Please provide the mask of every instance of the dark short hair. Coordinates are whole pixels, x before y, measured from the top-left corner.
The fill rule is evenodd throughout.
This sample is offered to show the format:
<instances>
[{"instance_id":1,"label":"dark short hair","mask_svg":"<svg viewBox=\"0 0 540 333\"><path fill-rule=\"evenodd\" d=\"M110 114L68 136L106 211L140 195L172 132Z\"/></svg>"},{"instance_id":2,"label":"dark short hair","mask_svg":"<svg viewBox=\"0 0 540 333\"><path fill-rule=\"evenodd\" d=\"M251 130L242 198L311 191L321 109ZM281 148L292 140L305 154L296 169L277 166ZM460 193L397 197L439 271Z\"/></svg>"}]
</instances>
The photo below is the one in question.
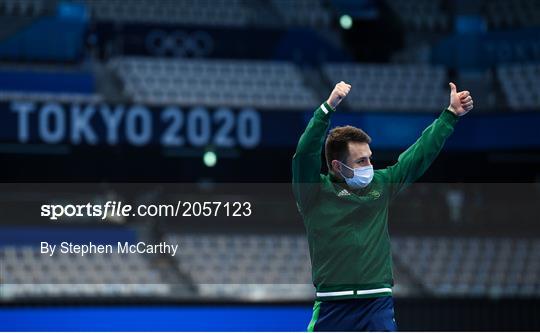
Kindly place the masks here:
<instances>
[{"instance_id":1,"label":"dark short hair","mask_svg":"<svg viewBox=\"0 0 540 333\"><path fill-rule=\"evenodd\" d=\"M331 170L331 161L335 159L344 162L347 156L348 150L348 142L368 143L367 144L371 143L371 139L367 133L360 129L352 126L347 125L333 128L328 134L325 145L325 152L326 162L329 170Z\"/></svg>"}]
</instances>

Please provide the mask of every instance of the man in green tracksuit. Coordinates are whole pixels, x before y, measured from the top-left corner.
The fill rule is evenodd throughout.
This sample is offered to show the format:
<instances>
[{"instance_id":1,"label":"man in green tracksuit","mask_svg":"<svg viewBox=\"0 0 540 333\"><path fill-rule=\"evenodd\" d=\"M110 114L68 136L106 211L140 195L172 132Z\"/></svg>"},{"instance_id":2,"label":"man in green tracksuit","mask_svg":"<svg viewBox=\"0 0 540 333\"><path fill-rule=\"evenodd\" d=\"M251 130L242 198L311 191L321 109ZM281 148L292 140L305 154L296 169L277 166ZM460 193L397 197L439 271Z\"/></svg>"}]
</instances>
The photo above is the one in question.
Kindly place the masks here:
<instances>
[{"instance_id":1,"label":"man in green tracksuit","mask_svg":"<svg viewBox=\"0 0 540 333\"><path fill-rule=\"evenodd\" d=\"M393 283L391 249L387 226L388 206L394 197L423 174L440 152L446 140L450 136L459 117L465 114L473 108L473 101L468 91L457 92L454 84L450 83L450 104L430 126L425 129L419 139L399 156L397 163L387 168L374 171L371 162L370 138L363 130L350 126L336 127L326 136L329 127L331 114L350 91L350 85L340 81L335 87L328 99L316 110L305 131L300 138L292 163L293 181L293 192L307 232L312 268L312 277L316 290L316 298L311 321L307 330L370 331L396 331L396 326L393 313L392 287ZM324 144L328 175L321 173L321 150Z\"/></svg>"}]
</instances>

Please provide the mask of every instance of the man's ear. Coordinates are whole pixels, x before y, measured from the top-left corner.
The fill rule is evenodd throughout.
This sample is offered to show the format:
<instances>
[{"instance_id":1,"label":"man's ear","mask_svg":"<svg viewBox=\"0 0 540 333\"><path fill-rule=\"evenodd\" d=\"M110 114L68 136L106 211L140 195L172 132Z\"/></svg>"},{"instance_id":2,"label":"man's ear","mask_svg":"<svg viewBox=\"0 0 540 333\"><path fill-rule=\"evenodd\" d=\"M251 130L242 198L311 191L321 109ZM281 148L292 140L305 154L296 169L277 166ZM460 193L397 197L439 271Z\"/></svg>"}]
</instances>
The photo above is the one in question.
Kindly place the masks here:
<instances>
[{"instance_id":1,"label":"man's ear","mask_svg":"<svg viewBox=\"0 0 540 333\"><path fill-rule=\"evenodd\" d=\"M332 169L331 171L336 175L340 175L341 173L341 169L342 167L341 163L337 160L332 160L331 163Z\"/></svg>"}]
</instances>

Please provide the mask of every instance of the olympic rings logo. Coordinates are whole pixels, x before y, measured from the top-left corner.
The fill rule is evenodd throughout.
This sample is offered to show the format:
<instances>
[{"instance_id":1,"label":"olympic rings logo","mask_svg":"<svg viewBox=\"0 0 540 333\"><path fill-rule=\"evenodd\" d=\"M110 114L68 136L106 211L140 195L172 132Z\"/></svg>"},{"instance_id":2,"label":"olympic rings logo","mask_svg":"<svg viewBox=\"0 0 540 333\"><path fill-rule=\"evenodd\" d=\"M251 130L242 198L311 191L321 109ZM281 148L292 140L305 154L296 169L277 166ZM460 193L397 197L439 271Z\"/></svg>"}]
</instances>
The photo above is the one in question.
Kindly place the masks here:
<instances>
[{"instance_id":1,"label":"olympic rings logo","mask_svg":"<svg viewBox=\"0 0 540 333\"><path fill-rule=\"evenodd\" d=\"M154 55L161 56L190 57L201 57L206 56L212 52L214 47L214 41L210 34L203 31L195 31L191 33L179 30L168 32L161 30L152 30L146 37L145 43L148 52Z\"/></svg>"}]
</instances>

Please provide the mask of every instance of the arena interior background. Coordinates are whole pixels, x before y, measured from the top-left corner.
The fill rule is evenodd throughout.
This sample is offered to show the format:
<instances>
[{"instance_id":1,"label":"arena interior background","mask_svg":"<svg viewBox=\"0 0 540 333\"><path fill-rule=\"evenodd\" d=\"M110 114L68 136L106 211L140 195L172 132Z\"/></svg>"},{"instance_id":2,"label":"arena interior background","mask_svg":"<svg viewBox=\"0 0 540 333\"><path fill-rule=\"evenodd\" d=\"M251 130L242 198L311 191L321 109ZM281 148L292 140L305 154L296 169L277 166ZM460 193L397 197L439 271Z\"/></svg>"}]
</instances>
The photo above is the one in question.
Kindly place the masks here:
<instances>
[{"instance_id":1,"label":"arena interior background","mask_svg":"<svg viewBox=\"0 0 540 333\"><path fill-rule=\"evenodd\" d=\"M390 223L395 271L396 318L400 330L540 330L540 200L540 2L521 0L378 0L159 0L0 0L0 205L0 330L153 330L211 330L286 331L306 330L313 299L305 234L290 191L291 159L298 139L315 108L327 98L336 81L352 83L352 91L332 119L332 125L353 124L371 134L375 168L388 166L448 104L448 81L473 94L476 108L461 120L440 156L418 184L406 190L391 208ZM198 219L127 218L105 223L94 219L78 219L55 223L41 218L36 207L43 202L97 201L159 202L184 196L202 200L252 200L266 212L250 220L222 218ZM124 241L179 242L180 256L123 256L51 259L37 253L36 244L45 239L51 242Z\"/></svg>"}]
</instances>

